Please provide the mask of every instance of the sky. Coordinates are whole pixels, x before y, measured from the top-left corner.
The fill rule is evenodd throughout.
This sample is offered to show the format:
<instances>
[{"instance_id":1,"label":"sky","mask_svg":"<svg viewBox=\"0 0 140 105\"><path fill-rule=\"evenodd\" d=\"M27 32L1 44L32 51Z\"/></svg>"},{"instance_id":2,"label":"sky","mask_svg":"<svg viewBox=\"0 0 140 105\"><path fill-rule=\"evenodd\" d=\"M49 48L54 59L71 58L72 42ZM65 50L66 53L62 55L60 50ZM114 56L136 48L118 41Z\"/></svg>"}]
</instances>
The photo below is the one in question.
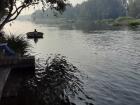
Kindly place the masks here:
<instances>
[{"instance_id":1,"label":"sky","mask_svg":"<svg viewBox=\"0 0 140 105\"><path fill-rule=\"evenodd\" d=\"M34 7L26 8L23 12L22 10L22 15L32 14L34 11L41 8L40 6L36 6L34 9ZM76 4L81 4L83 2L88 0L69 0L70 2L70 4L71 2L73 6L78 5Z\"/></svg>"},{"instance_id":2,"label":"sky","mask_svg":"<svg viewBox=\"0 0 140 105\"><path fill-rule=\"evenodd\" d=\"M87 0L68 0L74 5L75 5L83 2Z\"/></svg>"}]
</instances>

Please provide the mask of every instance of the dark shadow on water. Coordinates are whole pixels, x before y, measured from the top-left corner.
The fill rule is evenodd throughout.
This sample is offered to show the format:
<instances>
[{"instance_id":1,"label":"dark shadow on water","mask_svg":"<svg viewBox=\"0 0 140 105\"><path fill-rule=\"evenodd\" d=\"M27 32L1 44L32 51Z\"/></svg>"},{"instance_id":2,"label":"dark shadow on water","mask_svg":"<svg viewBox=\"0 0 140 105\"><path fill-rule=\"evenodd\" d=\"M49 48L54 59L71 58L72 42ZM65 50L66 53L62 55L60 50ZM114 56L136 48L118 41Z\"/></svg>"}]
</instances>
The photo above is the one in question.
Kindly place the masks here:
<instances>
[{"instance_id":1,"label":"dark shadow on water","mask_svg":"<svg viewBox=\"0 0 140 105\"><path fill-rule=\"evenodd\" d=\"M38 38L34 38L34 43L37 43L39 39Z\"/></svg>"},{"instance_id":2,"label":"dark shadow on water","mask_svg":"<svg viewBox=\"0 0 140 105\"><path fill-rule=\"evenodd\" d=\"M43 39L41 38L29 38L27 39L33 40L36 45L40 39Z\"/></svg>"}]
</instances>

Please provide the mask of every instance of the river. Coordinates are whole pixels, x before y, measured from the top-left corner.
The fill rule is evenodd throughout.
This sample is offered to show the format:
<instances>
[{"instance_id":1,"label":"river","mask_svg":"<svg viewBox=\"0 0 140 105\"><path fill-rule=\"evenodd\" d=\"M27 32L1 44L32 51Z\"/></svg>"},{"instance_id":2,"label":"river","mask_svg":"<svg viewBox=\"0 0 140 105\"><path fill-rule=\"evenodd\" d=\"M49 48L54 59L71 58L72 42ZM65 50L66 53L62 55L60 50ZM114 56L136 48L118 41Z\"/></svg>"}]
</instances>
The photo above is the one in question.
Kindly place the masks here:
<instances>
[{"instance_id":1,"label":"river","mask_svg":"<svg viewBox=\"0 0 140 105\"><path fill-rule=\"evenodd\" d=\"M88 103L92 103L95 105L140 105L140 31L134 31L126 29L118 31L108 30L92 31L88 33L81 30L71 29L72 30L65 29L61 29L58 27L40 24L36 24L29 21L16 21L10 26L6 26L5 30L12 33L17 35L21 34L23 35L27 32L33 31L35 29L44 33L44 38L39 40L35 44L33 40L30 41L33 47L32 50L32 54L42 58L46 58L51 54L60 54L65 56L84 73L87 77L83 78L85 91L89 96L93 98L93 100L82 96L77 97L77 99L73 100L78 105L92 105Z\"/></svg>"}]
</instances>

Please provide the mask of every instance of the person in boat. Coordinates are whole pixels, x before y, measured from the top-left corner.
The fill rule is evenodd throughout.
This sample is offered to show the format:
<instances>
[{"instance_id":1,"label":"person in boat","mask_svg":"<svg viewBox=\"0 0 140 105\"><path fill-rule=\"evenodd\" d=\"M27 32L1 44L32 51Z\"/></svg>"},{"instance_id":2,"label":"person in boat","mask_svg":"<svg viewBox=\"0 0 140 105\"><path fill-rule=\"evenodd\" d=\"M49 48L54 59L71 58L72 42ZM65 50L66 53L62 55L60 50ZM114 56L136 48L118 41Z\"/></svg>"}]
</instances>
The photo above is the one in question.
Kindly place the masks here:
<instances>
[{"instance_id":1,"label":"person in boat","mask_svg":"<svg viewBox=\"0 0 140 105\"><path fill-rule=\"evenodd\" d=\"M35 28L34 33L34 37L36 37L38 32L37 31Z\"/></svg>"},{"instance_id":2,"label":"person in boat","mask_svg":"<svg viewBox=\"0 0 140 105\"><path fill-rule=\"evenodd\" d=\"M37 32L36 28L34 31L35 32Z\"/></svg>"}]
</instances>

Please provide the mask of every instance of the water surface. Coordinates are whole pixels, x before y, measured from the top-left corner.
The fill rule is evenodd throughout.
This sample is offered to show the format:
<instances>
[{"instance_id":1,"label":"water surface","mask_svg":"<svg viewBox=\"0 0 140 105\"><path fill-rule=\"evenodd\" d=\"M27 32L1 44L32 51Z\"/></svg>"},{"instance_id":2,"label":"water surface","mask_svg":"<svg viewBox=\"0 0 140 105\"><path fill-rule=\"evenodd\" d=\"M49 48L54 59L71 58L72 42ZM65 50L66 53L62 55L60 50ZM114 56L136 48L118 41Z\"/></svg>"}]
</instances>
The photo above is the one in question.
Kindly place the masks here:
<instances>
[{"instance_id":1,"label":"water surface","mask_svg":"<svg viewBox=\"0 0 140 105\"><path fill-rule=\"evenodd\" d=\"M39 40L37 44L36 44L31 40L33 46L32 50L32 54L42 58L46 58L50 53L54 54L59 53L68 57L70 61L80 69L86 76L83 80L85 89L87 94L95 100L89 99L81 95L74 100L77 105L88 105L88 103L93 103L96 105L140 105L140 31L133 31L125 29L120 31L103 30L97 31L93 31L89 33L85 33L81 30L75 30L61 29L55 26L51 27L49 25L35 24L31 22L27 21L21 22L23 21L17 21L13 23L11 27L8 26L4 29L8 32L12 32L18 35L20 34L24 34L27 32L32 31L36 28L39 32L40 31L44 33L44 39Z\"/></svg>"}]
</instances>

